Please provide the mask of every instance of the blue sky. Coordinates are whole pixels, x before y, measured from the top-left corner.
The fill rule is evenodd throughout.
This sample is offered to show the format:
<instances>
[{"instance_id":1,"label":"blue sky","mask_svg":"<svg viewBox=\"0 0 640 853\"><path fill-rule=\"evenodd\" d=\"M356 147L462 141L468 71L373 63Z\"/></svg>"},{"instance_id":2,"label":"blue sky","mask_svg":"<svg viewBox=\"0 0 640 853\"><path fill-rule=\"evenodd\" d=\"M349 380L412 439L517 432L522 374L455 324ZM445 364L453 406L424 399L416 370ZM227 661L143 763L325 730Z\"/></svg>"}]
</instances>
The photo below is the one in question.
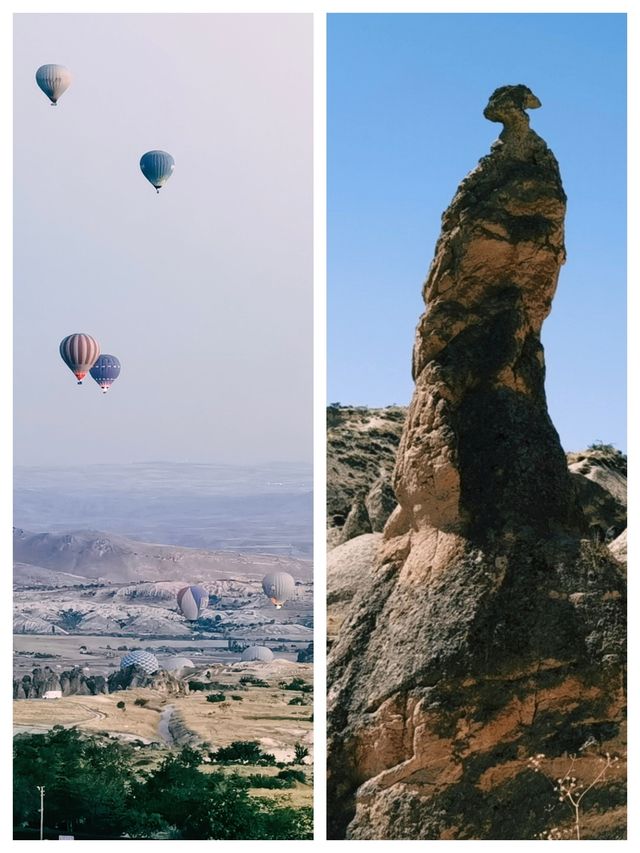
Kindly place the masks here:
<instances>
[{"instance_id":1,"label":"blue sky","mask_svg":"<svg viewBox=\"0 0 640 853\"><path fill-rule=\"evenodd\" d=\"M499 85L525 82L542 101L542 108L531 112L531 125L547 142L558 158L568 199L566 227L567 264L563 267L553 309L542 330L547 362L547 393L550 413L566 450L579 449L598 439L626 450L626 16L618 14L480 14L358 15L328 16L328 401L376 406L408 403L412 393L410 358L416 321L424 308L420 292L440 229L440 218L460 181L488 151L500 128L481 116L489 95Z\"/></svg>"}]
</instances>

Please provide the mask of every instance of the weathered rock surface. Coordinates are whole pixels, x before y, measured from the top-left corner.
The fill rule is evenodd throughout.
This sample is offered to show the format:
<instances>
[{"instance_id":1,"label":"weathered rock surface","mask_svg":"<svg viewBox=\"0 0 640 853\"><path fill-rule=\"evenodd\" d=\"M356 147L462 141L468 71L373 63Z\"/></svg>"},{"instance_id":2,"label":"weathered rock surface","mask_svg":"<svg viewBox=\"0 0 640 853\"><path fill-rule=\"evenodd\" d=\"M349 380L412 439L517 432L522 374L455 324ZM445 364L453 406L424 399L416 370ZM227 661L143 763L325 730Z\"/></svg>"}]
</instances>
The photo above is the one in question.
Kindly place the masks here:
<instances>
[{"instance_id":1,"label":"weathered rock surface","mask_svg":"<svg viewBox=\"0 0 640 853\"><path fill-rule=\"evenodd\" d=\"M13 699L42 699L46 693L59 691L62 696L77 695L95 695L108 692L106 679L102 676L87 676L78 668L57 673L48 666L34 668L31 674L14 679L13 686Z\"/></svg>"},{"instance_id":2,"label":"weathered rock surface","mask_svg":"<svg viewBox=\"0 0 640 853\"><path fill-rule=\"evenodd\" d=\"M391 483L391 478L406 412L406 408L395 406L378 409L333 405L327 408L327 542L330 549L357 536L373 532L382 532L387 519L397 504Z\"/></svg>"},{"instance_id":3,"label":"weathered rock surface","mask_svg":"<svg viewBox=\"0 0 640 853\"><path fill-rule=\"evenodd\" d=\"M399 504L389 519L371 581L356 595L329 658L329 836L370 839L533 838L555 826L572 826L571 808L559 804L550 779L575 754L574 776L589 783L598 759L593 750L622 751L624 715L625 585L620 566L603 544L593 541L546 405L541 326L550 309L565 251L563 235L565 200L557 162L543 140L529 128L527 110L541 105L526 86L507 86L493 92L484 116L505 125L498 141L462 183L446 213L424 291L427 308L418 325L412 363L416 386L399 447L393 485ZM612 815L608 822L584 815L583 837L623 837L624 773L619 762L599 787L590 808L595 816ZM544 752L551 777L528 767L528 757Z\"/></svg>"},{"instance_id":4,"label":"weathered rock surface","mask_svg":"<svg viewBox=\"0 0 640 853\"><path fill-rule=\"evenodd\" d=\"M108 677L108 692L112 693L116 691L139 687L149 688L167 694L187 694L189 690L188 685L173 674L165 670L159 670L155 673L151 674L146 673L141 667L134 665L113 672Z\"/></svg>"},{"instance_id":5,"label":"weathered rock surface","mask_svg":"<svg viewBox=\"0 0 640 853\"><path fill-rule=\"evenodd\" d=\"M334 640L338 634L343 623L349 612L352 600L370 584L374 567L377 559L378 550L383 538L381 533L370 533L353 538L330 551L327 558L327 634L330 641Z\"/></svg>"},{"instance_id":6,"label":"weathered rock surface","mask_svg":"<svg viewBox=\"0 0 640 853\"><path fill-rule=\"evenodd\" d=\"M603 541L609 541L619 535L627 526L627 458L624 454L610 446L593 446L585 451L567 454L568 466L577 492L580 505L589 525L592 536Z\"/></svg>"},{"instance_id":7,"label":"weathered rock surface","mask_svg":"<svg viewBox=\"0 0 640 853\"><path fill-rule=\"evenodd\" d=\"M627 530L625 529L614 541L610 543L609 548L613 555L621 562L626 564L627 560Z\"/></svg>"},{"instance_id":8,"label":"weathered rock surface","mask_svg":"<svg viewBox=\"0 0 640 853\"><path fill-rule=\"evenodd\" d=\"M34 668L31 674L13 680L13 699L42 699L47 692L60 691L62 696L79 695L85 696L109 693L136 687L149 687L168 694L185 694L189 692L188 686L168 671L162 670L150 675L138 666L133 666L111 673L107 678L100 675L85 675L79 667L58 674L48 666Z\"/></svg>"}]
</instances>

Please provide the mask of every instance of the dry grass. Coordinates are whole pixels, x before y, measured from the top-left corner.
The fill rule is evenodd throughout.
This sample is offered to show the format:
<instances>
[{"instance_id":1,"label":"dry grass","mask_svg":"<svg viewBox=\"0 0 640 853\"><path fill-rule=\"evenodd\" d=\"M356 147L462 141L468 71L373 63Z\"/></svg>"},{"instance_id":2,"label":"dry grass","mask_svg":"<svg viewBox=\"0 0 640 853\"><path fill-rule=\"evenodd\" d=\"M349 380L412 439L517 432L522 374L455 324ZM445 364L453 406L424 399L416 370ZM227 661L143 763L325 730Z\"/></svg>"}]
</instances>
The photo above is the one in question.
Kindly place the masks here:
<instances>
[{"instance_id":1,"label":"dry grass","mask_svg":"<svg viewBox=\"0 0 640 853\"><path fill-rule=\"evenodd\" d=\"M55 725L71 726L75 725L81 730L93 733L112 733L145 740L158 740L158 724L160 716L159 712L166 700L154 691L140 688L108 695L90 696L71 696L56 700L17 700L13 702L14 714L14 726L36 731L43 731ZM136 698L148 698L149 704L144 707L136 706L134 702ZM124 701L126 706L124 711L116 707L119 701Z\"/></svg>"}]
</instances>

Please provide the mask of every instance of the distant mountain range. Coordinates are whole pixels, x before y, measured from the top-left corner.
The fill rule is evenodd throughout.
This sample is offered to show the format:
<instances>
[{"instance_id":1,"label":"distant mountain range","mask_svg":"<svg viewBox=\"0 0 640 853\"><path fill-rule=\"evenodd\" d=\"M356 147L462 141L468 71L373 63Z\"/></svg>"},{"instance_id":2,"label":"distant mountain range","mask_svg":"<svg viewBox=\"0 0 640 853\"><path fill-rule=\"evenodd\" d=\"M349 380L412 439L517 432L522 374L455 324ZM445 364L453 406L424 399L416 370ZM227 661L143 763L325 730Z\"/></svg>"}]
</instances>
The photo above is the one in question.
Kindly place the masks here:
<instances>
[{"instance_id":1,"label":"distant mountain range","mask_svg":"<svg viewBox=\"0 0 640 853\"><path fill-rule=\"evenodd\" d=\"M72 467L16 467L14 474L14 524L29 530L55 532L83 529L99 530L146 541L169 543L176 546L219 551L257 552L296 557L310 557L312 552L312 472L310 466L287 463L245 466L187 463L151 462L116 465L96 465Z\"/></svg>"},{"instance_id":2,"label":"distant mountain range","mask_svg":"<svg viewBox=\"0 0 640 853\"><path fill-rule=\"evenodd\" d=\"M179 580L189 583L237 578L256 580L271 571L287 571L299 580L309 580L312 575L312 561L276 555L220 552L141 542L123 536L88 530L36 533L14 527L14 581L18 587L50 583L67 586L102 579L112 583Z\"/></svg>"}]
</instances>

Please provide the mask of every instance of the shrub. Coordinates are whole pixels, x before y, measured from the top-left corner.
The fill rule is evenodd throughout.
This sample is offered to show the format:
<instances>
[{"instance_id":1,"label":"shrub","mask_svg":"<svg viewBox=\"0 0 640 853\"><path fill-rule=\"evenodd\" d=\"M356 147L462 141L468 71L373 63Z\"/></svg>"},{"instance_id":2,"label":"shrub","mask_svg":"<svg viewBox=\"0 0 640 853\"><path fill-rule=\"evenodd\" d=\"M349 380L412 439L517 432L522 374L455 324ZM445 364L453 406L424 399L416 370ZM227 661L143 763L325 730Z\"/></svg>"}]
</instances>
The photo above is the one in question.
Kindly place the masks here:
<instances>
[{"instance_id":1,"label":"shrub","mask_svg":"<svg viewBox=\"0 0 640 853\"><path fill-rule=\"evenodd\" d=\"M259 687L269 687L270 685L265 681L252 675L247 675L240 678L240 684L248 684Z\"/></svg>"},{"instance_id":2,"label":"shrub","mask_svg":"<svg viewBox=\"0 0 640 853\"><path fill-rule=\"evenodd\" d=\"M116 706L118 709L125 710L125 708L126 706L124 701L118 701Z\"/></svg>"},{"instance_id":3,"label":"shrub","mask_svg":"<svg viewBox=\"0 0 640 853\"><path fill-rule=\"evenodd\" d=\"M134 704L134 705L142 707L146 706L148 703L149 699L140 697L135 699Z\"/></svg>"},{"instance_id":4,"label":"shrub","mask_svg":"<svg viewBox=\"0 0 640 853\"><path fill-rule=\"evenodd\" d=\"M304 698L299 696L294 696L288 703L288 705L307 705L307 702Z\"/></svg>"},{"instance_id":5,"label":"shrub","mask_svg":"<svg viewBox=\"0 0 640 853\"><path fill-rule=\"evenodd\" d=\"M208 702L212 702L216 703L218 702L222 702L226 700L226 695L223 693L211 693L206 697Z\"/></svg>"},{"instance_id":6,"label":"shrub","mask_svg":"<svg viewBox=\"0 0 640 853\"><path fill-rule=\"evenodd\" d=\"M313 689L312 685L304 681L304 679L295 676L289 683L283 681L279 683L279 687L284 690L288 690L306 692L311 692Z\"/></svg>"},{"instance_id":7,"label":"shrub","mask_svg":"<svg viewBox=\"0 0 640 853\"><path fill-rule=\"evenodd\" d=\"M219 748L216 752L211 754L212 761L223 763L231 763L248 764L268 766L275 765L275 756L271 754L263 752L257 741L237 741L232 743L228 746Z\"/></svg>"},{"instance_id":8,"label":"shrub","mask_svg":"<svg viewBox=\"0 0 640 853\"><path fill-rule=\"evenodd\" d=\"M304 772L300 770L289 768L281 770L277 775L277 778L293 782L300 782L306 785L306 776Z\"/></svg>"},{"instance_id":9,"label":"shrub","mask_svg":"<svg viewBox=\"0 0 640 853\"><path fill-rule=\"evenodd\" d=\"M252 774L247 777L250 787L256 788L275 789L279 789L290 788L294 786L294 782L284 779L278 778L278 776L270 776L262 774Z\"/></svg>"},{"instance_id":10,"label":"shrub","mask_svg":"<svg viewBox=\"0 0 640 853\"><path fill-rule=\"evenodd\" d=\"M243 701L243 697L238 695L231 695L230 699L237 701Z\"/></svg>"},{"instance_id":11,"label":"shrub","mask_svg":"<svg viewBox=\"0 0 640 853\"><path fill-rule=\"evenodd\" d=\"M309 752L307 748L300 743L296 743L294 747L295 755L293 763L302 763L304 758L308 756Z\"/></svg>"}]
</instances>

